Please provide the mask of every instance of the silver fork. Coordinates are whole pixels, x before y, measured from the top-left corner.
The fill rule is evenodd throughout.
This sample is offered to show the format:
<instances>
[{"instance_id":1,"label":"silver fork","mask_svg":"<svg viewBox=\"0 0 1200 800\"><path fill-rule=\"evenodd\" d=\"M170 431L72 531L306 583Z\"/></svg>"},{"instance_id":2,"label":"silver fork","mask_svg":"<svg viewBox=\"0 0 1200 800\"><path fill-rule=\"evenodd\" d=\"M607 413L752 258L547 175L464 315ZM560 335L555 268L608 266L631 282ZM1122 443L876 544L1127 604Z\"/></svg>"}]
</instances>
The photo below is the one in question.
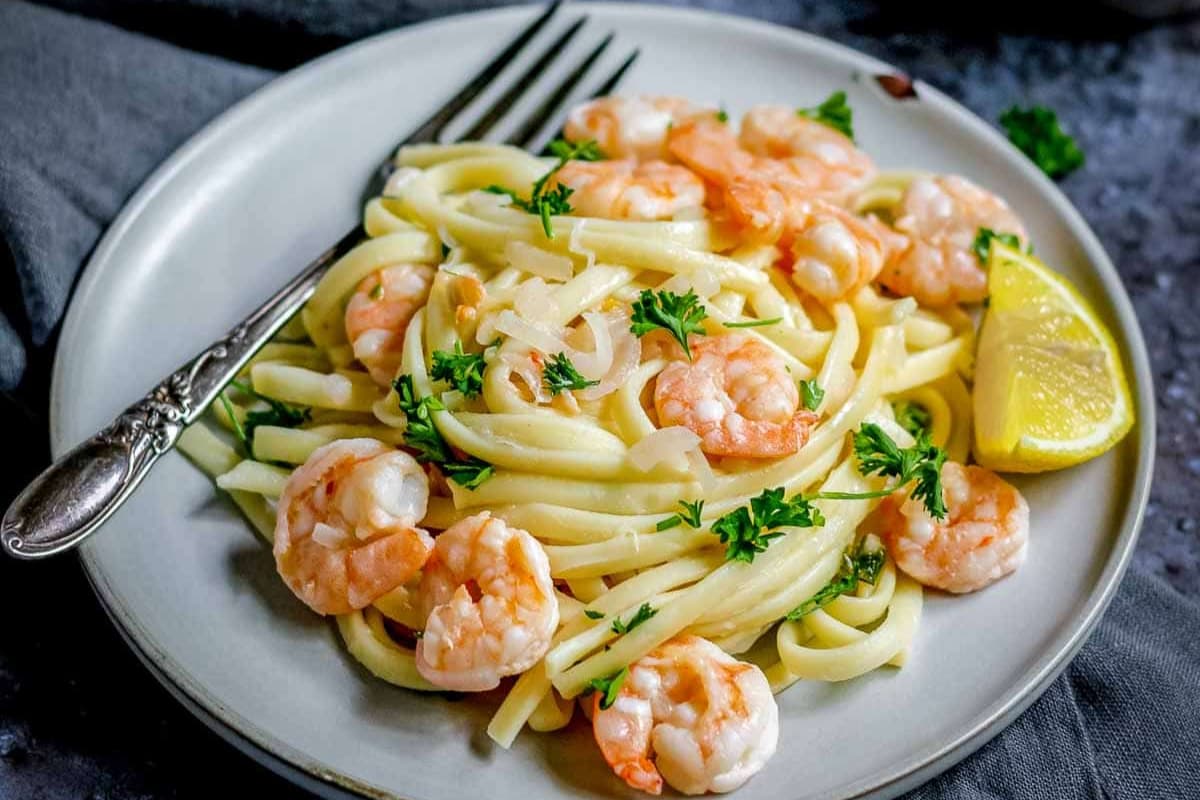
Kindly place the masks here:
<instances>
[{"instance_id":1,"label":"silver fork","mask_svg":"<svg viewBox=\"0 0 1200 800\"><path fill-rule=\"evenodd\" d=\"M173 448L183 430L197 419L256 352L303 306L328 268L367 236L359 224L244 320L158 384L146 396L126 409L108 426L66 454L34 479L9 506L0 525L0 544L10 555L23 559L38 559L73 549L93 533L127 500L162 455ZM555 1L448 101L397 146L436 142L447 127L492 83L558 11L560 3ZM526 68L463 135L464 139L481 139L496 126L578 33L588 18L580 16ZM505 141L526 148L556 115L566 98L590 72L614 38L610 32L549 93ZM595 90L592 97L610 93L638 57L636 49ZM395 167L391 157L373 175L367 194L378 195Z\"/></svg>"}]
</instances>

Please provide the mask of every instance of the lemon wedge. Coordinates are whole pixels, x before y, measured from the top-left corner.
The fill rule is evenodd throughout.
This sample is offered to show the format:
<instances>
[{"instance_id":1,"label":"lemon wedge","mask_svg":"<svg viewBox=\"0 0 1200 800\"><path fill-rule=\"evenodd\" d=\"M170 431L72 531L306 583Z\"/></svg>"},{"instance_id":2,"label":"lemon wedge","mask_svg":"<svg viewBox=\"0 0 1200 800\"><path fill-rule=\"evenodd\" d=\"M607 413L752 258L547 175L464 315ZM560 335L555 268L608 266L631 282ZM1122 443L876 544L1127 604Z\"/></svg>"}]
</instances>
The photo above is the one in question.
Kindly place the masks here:
<instances>
[{"instance_id":1,"label":"lemon wedge","mask_svg":"<svg viewBox=\"0 0 1200 800\"><path fill-rule=\"evenodd\" d=\"M975 425L974 455L980 465L1003 472L1037 472L1068 467L1090 459L1110 449L1131 429L1134 419L1132 402L1115 340L1074 286L1037 259L993 240L989 260L989 300L978 343L973 406Z\"/></svg>"}]
</instances>

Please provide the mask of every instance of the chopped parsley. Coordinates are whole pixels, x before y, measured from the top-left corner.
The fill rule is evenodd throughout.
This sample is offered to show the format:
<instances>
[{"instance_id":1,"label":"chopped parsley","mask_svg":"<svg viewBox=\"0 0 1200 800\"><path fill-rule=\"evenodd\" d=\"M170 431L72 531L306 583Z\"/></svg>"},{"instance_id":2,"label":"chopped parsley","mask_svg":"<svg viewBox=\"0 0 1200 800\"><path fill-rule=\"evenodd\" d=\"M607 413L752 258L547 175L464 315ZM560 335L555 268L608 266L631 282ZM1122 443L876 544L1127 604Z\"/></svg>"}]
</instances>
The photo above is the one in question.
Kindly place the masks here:
<instances>
[{"instance_id":1,"label":"chopped parsley","mask_svg":"<svg viewBox=\"0 0 1200 800\"><path fill-rule=\"evenodd\" d=\"M729 115L725 109L723 107L717 111L715 115L717 120L722 123L727 123L729 119Z\"/></svg>"},{"instance_id":2,"label":"chopped parsley","mask_svg":"<svg viewBox=\"0 0 1200 800\"><path fill-rule=\"evenodd\" d=\"M843 554L842 563L837 573L830 582L810 598L786 615L786 619L795 621L826 605L839 596L853 592L861 581L875 586L885 560L885 553L882 547L867 551L865 538L853 554L848 550Z\"/></svg>"},{"instance_id":3,"label":"chopped parsley","mask_svg":"<svg viewBox=\"0 0 1200 800\"><path fill-rule=\"evenodd\" d=\"M726 546L726 560L752 562L757 554L765 551L772 540L784 535L779 529L786 526L797 527L820 527L826 522L819 509L811 505L810 499L798 496L785 501L783 487L765 490L758 496L751 499L749 507L742 506L716 520L710 529Z\"/></svg>"},{"instance_id":4,"label":"chopped parsley","mask_svg":"<svg viewBox=\"0 0 1200 800\"><path fill-rule=\"evenodd\" d=\"M454 452L433 423L431 411L444 410L445 406L436 397L430 396L417 399L411 375L398 376L392 386L397 391L400 410L406 415L407 423L404 438L405 444L415 451L419 462L436 464L448 478L467 489L473 490L494 475L494 469L491 464L472 456L461 458Z\"/></svg>"},{"instance_id":5,"label":"chopped parsley","mask_svg":"<svg viewBox=\"0 0 1200 800\"><path fill-rule=\"evenodd\" d=\"M584 609L583 614L589 619L596 620L601 619L605 616L604 613L590 609Z\"/></svg>"},{"instance_id":6,"label":"chopped parsley","mask_svg":"<svg viewBox=\"0 0 1200 800\"><path fill-rule=\"evenodd\" d=\"M853 447L859 462L859 470L864 475L876 474L898 478L893 488L867 492L821 492L810 499L866 499L891 495L896 489L912 483L911 498L922 501L929 514L939 520L944 519L947 512L941 480L941 469L947 456L946 451L931 444L928 431L922 431L917 435L915 445L901 449L881 427L873 423L863 423L853 437Z\"/></svg>"},{"instance_id":7,"label":"chopped parsley","mask_svg":"<svg viewBox=\"0 0 1200 800\"><path fill-rule=\"evenodd\" d=\"M1020 249L1020 239L1016 234L1000 232L999 233L989 228L979 228L971 246L972 250L981 264L987 264L993 240L998 240L1003 244L1016 249Z\"/></svg>"},{"instance_id":8,"label":"chopped parsley","mask_svg":"<svg viewBox=\"0 0 1200 800\"><path fill-rule=\"evenodd\" d=\"M540 217L546 239L554 239L554 234L551 221L551 216L569 213L573 210L568 200L574 189L557 182L552 188L548 186L551 179L570 160L596 161L604 158L595 141L590 140L577 143L572 143L559 139L551 142L548 149L559 161L533 184L529 200L524 200L513 189L493 184L485 187L484 191L507 195L511 198L513 206Z\"/></svg>"},{"instance_id":9,"label":"chopped parsley","mask_svg":"<svg viewBox=\"0 0 1200 800\"><path fill-rule=\"evenodd\" d=\"M614 633L621 635L626 634L650 619L658 613L657 609L652 608L649 603L643 603L630 618L628 622L622 622L619 618L612 620L611 629Z\"/></svg>"},{"instance_id":10,"label":"chopped parsley","mask_svg":"<svg viewBox=\"0 0 1200 800\"><path fill-rule=\"evenodd\" d=\"M595 678L588 682L588 692L601 692L601 699L599 705L601 710L606 710L614 704L619 694L621 687L628 675L628 667L624 667L607 677Z\"/></svg>"},{"instance_id":11,"label":"chopped parsley","mask_svg":"<svg viewBox=\"0 0 1200 800\"><path fill-rule=\"evenodd\" d=\"M701 528L701 515L705 500L689 501L680 500L678 504L682 507L682 511L664 519L657 523L656 531L661 532L678 526L685 523L690 527L696 529Z\"/></svg>"},{"instance_id":12,"label":"chopped parsley","mask_svg":"<svg viewBox=\"0 0 1200 800\"><path fill-rule=\"evenodd\" d=\"M797 109L797 114L823 124L840 132L853 141L854 137L853 126L853 111L848 105L846 92L840 90L833 93L820 104L814 107Z\"/></svg>"},{"instance_id":13,"label":"chopped parsley","mask_svg":"<svg viewBox=\"0 0 1200 800\"><path fill-rule=\"evenodd\" d=\"M368 296L372 300L378 300L382 298L384 294L384 287L382 282L378 282L370 291Z\"/></svg>"},{"instance_id":14,"label":"chopped parsley","mask_svg":"<svg viewBox=\"0 0 1200 800\"><path fill-rule=\"evenodd\" d=\"M733 329L744 328L750 328L768 326L777 324L783 321L781 317L766 319L738 322L731 322L723 323L724 327Z\"/></svg>"},{"instance_id":15,"label":"chopped parsley","mask_svg":"<svg viewBox=\"0 0 1200 800\"><path fill-rule=\"evenodd\" d=\"M221 402L233 425L235 433L249 457L253 458L253 439L256 428L260 426L271 426L293 428L311 420L311 408L294 406L266 396L254 390L250 385L238 380L232 380L229 385L241 392L266 403L268 409L248 410L243 421L239 421L228 398L222 393Z\"/></svg>"},{"instance_id":16,"label":"chopped parsley","mask_svg":"<svg viewBox=\"0 0 1200 800\"><path fill-rule=\"evenodd\" d=\"M549 357L543 368L543 383L552 396L556 396L565 391L583 389L600 384L600 380L588 380L580 374L565 353L561 352Z\"/></svg>"},{"instance_id":17,"label":"chopped parsley","mask_svg":"<svg viewBox=\"0 0 1200 800\"><path fill-rule=\"evenodd\" d=\"M482 393L485 362L483 353L464 353L461 341L455 340L453 353L435 349L432 354L432 367L429 375L435 380L445 381L467 398L474 398Z\"/></svg>"},{"instance_id":18,"label":"chopped parsley","mask_svg":"<svg viewBox=\"0 0 1200 800\"><path fill-rule=\"evenodd\" d=\"M703 333L702 321L707 317L707 313L693 289L682 295L667 291L654 291L646 288L632 305L631 332L639 338L657 327L668 331L682 347L690 360L691 353L687 336L692 333Z\"/></svg>"},{"instance_id":19,"label":"chopped parsley","mask_svg":"<svg viewBox=\"0 0 1200 800\"><path fill-rule=\"evenodd\" d=\"M801 393L804 407L808 410L815 412L820 405L825 395L825 390L821 388L815 378L811 380L802 380L800 384Z\"/></svg>"},{"instance_id":20,"label":"chopped parsley","mask_svg":"<svg viewBox=\"0 0 1200 800\"><path fill-rule=\"evenodd\" d=\"M998 120L1005 130L1010 141L1023 152L1044 172L1053 179L1063 177L1083 165L1086 160L1084 154L1072 137L1064 132L1060 126L1055 111L1042 106L1034 106L1024 110L1014 105L1004 112Z\"/></svg>"},{"instance_id":21,"label":"chopped parsley","mask_svg":"<svg viewBox=\"0 0 1200 800\"><path fill-rule=\"evenodd\" d=\"M923 405L910 401L905 401L893 404L893 408L897 423L915 438L919 437L923 432L928 434L932 421L931 414Z\"/></svg>"}]
</instances>

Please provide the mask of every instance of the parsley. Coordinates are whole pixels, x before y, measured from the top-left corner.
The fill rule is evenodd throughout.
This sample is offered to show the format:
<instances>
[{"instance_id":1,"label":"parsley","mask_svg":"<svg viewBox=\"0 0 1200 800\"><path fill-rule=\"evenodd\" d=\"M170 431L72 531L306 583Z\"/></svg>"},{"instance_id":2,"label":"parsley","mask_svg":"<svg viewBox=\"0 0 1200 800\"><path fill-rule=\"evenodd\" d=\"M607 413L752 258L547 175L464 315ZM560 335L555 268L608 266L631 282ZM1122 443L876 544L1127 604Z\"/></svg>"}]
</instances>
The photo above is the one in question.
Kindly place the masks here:
<instances>
[{"instance_id":1,"label":"parsley","mask_svg":"<svg viewBox=\"0 0 1200 800\"><path fill-rule=\"evenodd\" d=\"M853 112L846 102L847 96L845 92L840 90L833 93L817 107L797 109L797 114L821 123L842 133L853 141L854 137L853 126Z\"/></svg>"},{"instance_id":2,"label":"parsley","mask_svg":"<svg viewBox=\"0 0 1200 800\"><path fill-rule=\"evenodd\" d=\"M619 694L621 687L628 675L628 667L624 667L607 677L595 678L587 682L588 690L602 693L600 709L605 710L611 707L615 702Z\"/></svg>"},{"instance_id":3,"label":"parsley","mask_svg":"<svg viewBox=\"0 0 1200 800\"><path fill-rule=\"evenodd\" d=\"M687 338L689 333L703 333L702 321L708 316L693 289L682 295L667 291L654 291L647 289L641 292L639 299L632 304L631 331L638 338L658 327L669 332L681 345L690 360L691 353Z\"/></svg>"},{"instance_id":4,"label":"parsley","mask_svg":"<svg viewBox=\"0 0 1200 800\"><path fill-rule=\"evenodd\" d=\"M945 451L931 444L928 431L922 431L917 435L915 445L901 449L881 427L873 423L864 423L853 437L854 450L859 462L860 472L865 475L877 474L897 478L896 487L902 487L914 482L910 496L923 502L928 512L937 519L944 519L947 513L941 482L941 469L947 456ZM813 499L862 499L888 496L894 488L862 493L824 492L815 495Z\"/></svg>"},{"instance_id":5,"label":"parsley","mask_svg":"<svg viewBox=\"0 0 1200 800\"><path fill-rule=\"evenodd\" d=\"M907 431L915 438L923 432L929 432L931 424L931 416L929 411L921 404L909 401L893 404L893 408L897 423Z\"/></svg>"},{"instance_id":6,"label":"parsley","mask_svg":"<svg viewBox=\"0 0 1200 800\"><path fill-rule=\"evenodd\" d=\"M483 354L465 353L460 341L455 340L453 353L437 350L433 351L430 375L434 380L442 380L447 382L467 398L478 397L482 392L485 363Z\"/></svg>"},{"instance_id":7,"label":"parsley","mask_svg":"<svg viewBox=\"0 0 1200 800\"><path fill-rule=\"evenodd\" d=\"M550 216L570 213L572 209L568 199L574 190L562 184L556 184L551 188L547 188L552 177L570 160L598 161L604 157L594 140L572 143L560 139L551 142L547 150L558 159L556 164L533 184L529 201L524 200L512 189L497 185L489 185L483 190L491 193L508 195L515 207L540 217L546 239L553 239L554 235Z\"/></svg>"},{"instance_id":8,"label":"parsley","mask_svg":"<svg viewBox=\"0 0 1200 800\"><path fill-rule=\"evenodd\" d=\"M701 517L704 500L699 500L692 502L680 500L679 504L684 510L660 521L656 526L656 530L660 532L677 526L685 522L689 527L696 529L701 527Z\"/></svg>"},{"instance_id":9,"label":"parsley","mask_svg":"<svg viewBox=\"0 0 1200 800\"><path fill-rule=\"evenodd\" d=\"M990 253L993 240L997 240L1006 245L1015 249L1020 249L1020 240L1017 235L1010 233L998 233L989 228L980 227L971 247L981 264L986 264Z\"/></svg>"},{"instance_id":10,"label":"parsley","mask_svg":"<svg viewBox=\"0 0 1200 800\"><path fill-rule=\"evenodd\" d=\"M588 380L579 373L565 353L561 352L550 357L543 367L543 383L552 396L556 396L565 391L582 389L600 384L600 380Z\"/></svg>"},{"instance_id":11,"label":"parsley","mask_svg":"<svg viewBox=\"0 0 1200 800\"><path fill-rule=\"evenodd\" d=\"M626 634L650 619L658 613L657 609L652 608L649 603L643 603L634 613L628 622L622 622L619 618L612 620L611 629L616 634Z\"/></svg>"},{"instance_id":12,"label":"parsley","mask_svg":"<svg viewBox=\"0 0 1200 800\"><path fill-rule=\"evenodd\" d=\"M267 403L268 409L247 411L244 422L239 422L228 399L222 393L221 398L224 407L234 425L236 435L243 445L248 456L253 457L253 441L255 429L260 426L271 426L293 428L311 420L311 408L292 406L257 392L250 385L238 380L232 380L229 385L250 396Z\"/></svg>"},{"instance_id":13,"label":"parsley","mask_svg":"<svg viewBox=\"0 0 1200 800\"><path fill-rule=\"evenodd\" d=\"M798 496L784 501L782 487L764 490L759 496L751 499L749 507L742 506L718 519L711 527L711 532L719 537L721 542L727 545L726 560L752 562L757 554L765 551L772 540L784 534L777 529L785 526L802 527L820 527L826 522L819 509L811 505L810 499Z\"/></svg>"},{"instance_id":14,"label":"parsley","mask_svg":"<svg viewBox=\"0 0 1200 800\"><path fill-rule=\"evenodd\" d=\"M768 326L777 324L782 321L782 317L773 318L740 322L731 322L723 323L723 327L736 329L739 328L750 328Z\"/></svg>"},{"instance_id":15,"label":"parsley","mask_svg":"<svg viewBox=\"0 0 1200 800\"><path fill-rule=\"evenodd\" d=\"M604 613L590 609L584 609L583 614L589 619L596 620L601 619L605 616Z\"/></svg>"},{"instance_id":16,"label":"parsley","mask_svg":"<svg viewBox=\"0 0 1200 800\"><path fill-rule=\"evenodd\" d=\"M717 120L722 123L727 123L729 119L729 116L727 112L723 107L717 111L715 115Z\"/></svg>"},{"instance_id":17,"label":"parsley","mask_svg":"<svg viewBox=\"0 0 1200 800\"><path fill-rule=\"evenodd\" d=\"M861 581L875 586L885 559L884 549L880 548L869 551L865 550L866 540L864 540L852 556L849 549L843 555L842 563L838 571L830 582L810 598L785 616L787 620L795 621L827 605L837 597L854 591Z\"/></svg>"},{"instance_id":18,"label":"parsley","mask_svg":"<svg viewBox=\"0 0 1200 800\"><path fill-rule=\"evenodd\" d=\"M825 391L818 383L815 379L810 380L801 380L800 387L804 406L807 410L815 412L820 405L825 395Z\"/></svg>"},{"instance_id":19,"label":"parsley","mask_svg":"<svg viewBox=\"0 0 1200 800\"><path fill-rule=\"evenodd\" d=\"M1025 110L1013 105L998 118L1001 126L1006 130L1009 140L1024 153L1044 172L1052 178L1063 177L1084 164L1085 156L1072 137L1065 133L1060 126L1055 111L1038 105Z\"/></svg>"},{"instance_id":20,"label":"parsley","mask_svg":"<svg viewBox=\"0 0 1200 800\"><path fill-rule=\"evenodd\" d=\"M445 406L436 397L430 396L417 399L411 375L401 375L392 384L399 397L399 408L406 415L407 425L404 435L405 445L416 451L418 462L437 464L448 478L467 489L474 490L494 474L493 465L472 456L459 458L444 439L432 421L431 411L444 410Z\"/></svg>"},{"instance_id":21,"label":"parsley","mask_svg":"<svg viewBox=\"0 0 1200 800\"><path fill-rule=\"evenodd\" d=\"M372 300L378 300L382 298L384 294L384 287L382 282L379 282L371 289L368 296Z\"/></svg>"}]
</instances>

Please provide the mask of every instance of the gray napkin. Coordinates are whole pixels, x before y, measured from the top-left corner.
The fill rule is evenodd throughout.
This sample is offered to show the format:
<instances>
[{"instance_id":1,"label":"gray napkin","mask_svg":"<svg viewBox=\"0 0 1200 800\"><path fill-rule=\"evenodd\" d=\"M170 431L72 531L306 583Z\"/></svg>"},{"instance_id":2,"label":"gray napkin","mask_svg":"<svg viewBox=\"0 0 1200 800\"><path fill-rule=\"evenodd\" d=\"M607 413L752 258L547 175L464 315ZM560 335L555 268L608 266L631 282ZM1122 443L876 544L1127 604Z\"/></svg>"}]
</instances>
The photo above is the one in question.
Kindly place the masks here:
<instances>
[{"instance_id":1,"label":"gray napkin","mask_svg":"<svg viewBox=\"0 0 1200 800\"><path fill-rule=\"evenodd\" d=\"M1194 307L1200 292L1200 202L1196 195L1200 146L1200 93L1180 90L1200 72L1200 24L1182 23L1118 39L1091 17L1073 29L1094 38L979 35L977 21L929 16L919 5L899 15L857 4L846 10L821 3L717 2L704 5L738 10L829 35L901 65L941 86L991 119L1007 103L1034 98L1058 108L1089 154L1088 166L1064 185L1117 258L1140 311L1156 364L1161 417L1160 472L1135 565L1096 632L1062 677L1010 727L970 758L909 796L919 798L1200 798L1200 608L1164 583L1162 576L1193 596L1200 594L1200 555L1193 521L1200 515L1195 478L1200 472L1196 387L1200 380L1200 339ZM102 232L149 171L211 117L270 78L272 73L356 37L437 14L495 3L241 0L58 0L54 3L146 34L12 0L0 4L0 237L0 389L16 388L27 365L46 361L76 274ZM28 730L36 701L12 702L30 689L4 669L6 640L0 637L0 797L84 797L93 791L81 776L122 772L117 784L146 786L137 766L60 742L49 743L59 762L8 758L15 731ZM180 797L168 783L137 797ZM230 749L221 756L235 774L244 758ZM265 778L274 796L291 791Z\"/></svg>"}]
</instances>

